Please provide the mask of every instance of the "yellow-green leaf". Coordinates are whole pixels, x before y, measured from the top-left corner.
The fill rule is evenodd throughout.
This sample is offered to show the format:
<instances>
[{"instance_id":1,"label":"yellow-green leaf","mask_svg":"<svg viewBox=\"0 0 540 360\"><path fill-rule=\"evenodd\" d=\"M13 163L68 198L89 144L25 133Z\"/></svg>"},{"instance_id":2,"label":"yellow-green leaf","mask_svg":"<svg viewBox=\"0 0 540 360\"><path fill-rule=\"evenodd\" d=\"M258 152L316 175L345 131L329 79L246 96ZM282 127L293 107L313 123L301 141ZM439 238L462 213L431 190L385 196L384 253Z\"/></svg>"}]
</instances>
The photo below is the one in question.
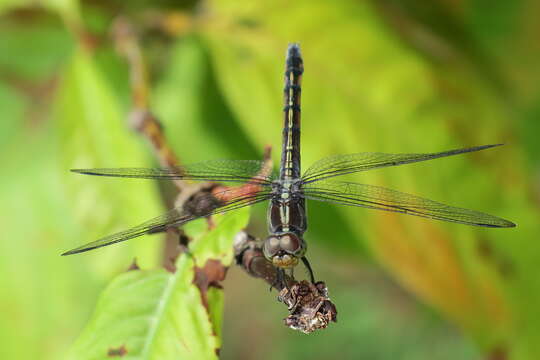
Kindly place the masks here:
<instances>
[{"instance_id":1,"label":"yellow-green leaf","mask_svg":"<svg viewBox=\"0 0 540 360\"><path fill-rule=\"evenodd\" d=\"M246 208L228 214L215 216L216 227L209 231L196 224L188 227L187 232L193 237L189 254L182 254L176 264L177 268L175 273L170 273L164 270L133 270L116 277L102 293L90 321L76 342L71 353L72 359L106 359L113 353L123 352L127 358L134 359L156 360L179 359L217 359L217 353L221 345L220 332L223 307L222 290L212 289L204 294L194 282L196 267L203 267L209 260L218 261L224 266L230 266L232 259L232 245L235 234L247 225L249 212ZM206 308L201 296L206 297L208 303Z\"/></svg>"}]
</instances>

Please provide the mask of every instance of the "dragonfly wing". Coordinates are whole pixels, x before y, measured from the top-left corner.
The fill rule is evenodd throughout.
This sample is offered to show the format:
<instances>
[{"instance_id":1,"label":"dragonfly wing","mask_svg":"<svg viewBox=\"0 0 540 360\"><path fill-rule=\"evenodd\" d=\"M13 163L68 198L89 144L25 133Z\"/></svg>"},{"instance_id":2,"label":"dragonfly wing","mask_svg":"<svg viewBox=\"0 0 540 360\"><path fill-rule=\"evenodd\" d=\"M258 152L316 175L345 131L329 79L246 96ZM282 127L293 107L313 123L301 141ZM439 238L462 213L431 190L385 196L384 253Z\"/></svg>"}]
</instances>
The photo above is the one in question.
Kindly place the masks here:
<instances>
[{"instance_id":1,"label":"dragonfly wing","mask_svg":"<svg viewBox=\"0 0 540 360\"><path fill-rule=\"evenodd\" d=\"M189 214L183 214L182 210L175 208L162 215L147 221L137 226L131 228L127 230L116 233L86 244L71 250L63 253L62 255L70 255L88 251L131 239L142 235L151 233L172 226L177 223L180 223L184 220L189 222L190 216Z\"/></svg>"},{"instance_id":2,"label":"dragonfly wing","mask_svg":"<svg viewBox=\"0 0 540 360\"><path fill-rule=\"evenodd\" d=\"M488 145L459 149L435 153L419 154L397 154L375 153L370 152L342 155L332 156L321 159L308 168L302 177L304 182L312 182L332 177L358 172L379 168L406 164L472 152L478 151L501 145L500 143L495 145Z\"/></svg>"},{"instance_id":3,"label":"dragonfly wing","mask_svg":"<svg viewBox=\"0 0 540 360\"><path fill-rule=\"evenodd\" d=\"M210 193L203 193L201 196L197 197L195 202L188 202L181 208L175 208L162 215L147 221L130 229L113 234L71 250L64 253L61 255L70 255L88 251L131 239L146 234L162 231L171 227L176 227L195 219L207 216L230 211L254 204L268 199L271 195L270 191L266 190L254 193L248 193L238 190L241 188L231 188L214 194Z\"/></svg>"},{"instance_id":4,"label":"dragonfly wing","mask_svg":"<svg viewBox=\"0 0 540 360\"><path fill-rule=\"evenodd\" d=\"M446 221L476 226L489 227L514 227L515 224L507 220L477 211L446 205L435 201L377 186L346 182L324 180L304 185L303 191L305 198L321 201L325 201L334 203L389 211Z\"/></svg>"},{"instance_id":5,"label":"dragonfly wing","mask_svg":"<svg viewBox=\"0 0 540 360\"><path fill-rule=\"evenodd\" d=\"M270 182L271 177L271 169L267 169L268 163L264 161L250 160L212 160L194 164L169 168L107 168L85 169L72 169L73 172L84 174L101 176L131 178L150 179L179 179L205 181L234 182L241 182L254 181L262 184Z\"/></svg>"}]
</instances>

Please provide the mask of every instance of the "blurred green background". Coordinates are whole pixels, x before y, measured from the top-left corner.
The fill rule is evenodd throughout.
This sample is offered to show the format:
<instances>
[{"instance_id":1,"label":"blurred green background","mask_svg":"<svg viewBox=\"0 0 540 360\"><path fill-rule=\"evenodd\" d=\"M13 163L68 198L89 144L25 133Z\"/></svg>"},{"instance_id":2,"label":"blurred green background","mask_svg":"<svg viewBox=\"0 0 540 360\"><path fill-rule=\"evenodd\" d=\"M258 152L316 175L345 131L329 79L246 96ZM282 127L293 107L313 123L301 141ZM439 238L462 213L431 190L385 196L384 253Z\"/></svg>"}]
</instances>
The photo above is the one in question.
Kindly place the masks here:
<instances>
[{"instance_id":1,"label":"blurred green background","mask_svg":"<svg viewBox=\"0 0 540 360\"><path fill-rule=\"evenodd\" d=\"M63 259L61 252L164 212L158 184L145 181L126 181L78 176L67 171L74 167L157 166L148 143L125 124L131 105L128 68L123 58L116 53L110 27L119 15L129 19L137 30L150 75L151 105L183 163L219 158L260 159L265 144L274 145L274 160L279 158L284 56L287 42L300 41L304 57L302 152L304 167L326 155L367 151L394 152L429 152L490 143L506 143L504 147L458 157L359 174L350 179L380 185L508 218L519 225L514 229L480 229L355 208L351 209L309 203L309 254L318 278L326 280L339 311L337 324L309 336L293 332L282 325L285 310L265 284L232 267L225 282L224 359L326 359L333 356L355 359L476 359L499 360L540 358L540 155L540 47L539 2L531 0L496 2L481 0L387 0L209 1L1 0L0 5L0 219L0 351L3 359L62 359L91 314L101 289L136 258L142 268L160 267L163 243L156 234L98 251ZM250 230L261 237L266 234L264 208L254 210Z\"/></svg>"}]
</instances>

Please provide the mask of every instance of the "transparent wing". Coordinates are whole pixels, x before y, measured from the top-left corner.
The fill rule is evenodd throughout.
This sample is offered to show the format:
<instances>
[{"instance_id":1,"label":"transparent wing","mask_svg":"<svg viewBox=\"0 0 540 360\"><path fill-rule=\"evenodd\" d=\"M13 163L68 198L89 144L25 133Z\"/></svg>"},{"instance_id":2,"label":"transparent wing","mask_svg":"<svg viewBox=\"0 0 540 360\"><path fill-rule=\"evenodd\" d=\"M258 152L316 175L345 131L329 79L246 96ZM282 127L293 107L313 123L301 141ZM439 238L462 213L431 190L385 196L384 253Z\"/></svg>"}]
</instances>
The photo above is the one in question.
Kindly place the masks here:
<instances>
[{"instance_id":1,"label":"transparent wing","mask_svg":"<svg viewBox=\"0 0 540 360\"><path fill-rule=\"evenodd\" d=\"M63 253L62 255L71 255L95 249L131 239L146 234L162 231L171 227L176 227L198 218L230 211L264 201L270 198L271 194L269 190L248 193L241 187L227 189L214 194L210 193L205 193L194 201L187 203L181 208L175 208L162 215L147 221L130 229L113 234Z\"/></svg>"},{"instance_id":2,"label":"transparent wing","mask_svg":"<svg viewBox=\"0 0 540 360\"><path fill-rule=\"evenodd\" d=\"M446 221L476 226L491 227L515 227L514 223L491 215L476 211L447 205L416 196L381 187L356 183L325 180L305 185L303 189L304 197L309 199L334 203L389 211Z\"/></svg>"},{"instance_id":3,"label":"transparent wing","mask_svg":"<svg viewBox=\"0 0 540 360\"><path fill-rule=\"evenodd\" d=\"M267 163L263 161L251 160L213 160L189 165L170 168L107 168L85 169L72 169L73 172L84 174L101 176L131 178L152 179L179 179L205 181L234 182L245 182L249 180L256 181L262 184L269 184L271 177L271 169L266 169Z\"/></svg>"},{"instance_id":4,"label":"transparent wing","mask_svg":"<svg viewBox=\"0 0 540 360\"><path fill-rule=\"evenodd\" d=\"M302 177L304 182L312 182L328 178L372 169L405 164L423 161L487 149L493 147L503 145L501 144L488 145L459 149L436 153L418 154L399 154L371 153L371 152L352 154L332 156L321 159L308 168Z\"/></svg>"}]
</instances>

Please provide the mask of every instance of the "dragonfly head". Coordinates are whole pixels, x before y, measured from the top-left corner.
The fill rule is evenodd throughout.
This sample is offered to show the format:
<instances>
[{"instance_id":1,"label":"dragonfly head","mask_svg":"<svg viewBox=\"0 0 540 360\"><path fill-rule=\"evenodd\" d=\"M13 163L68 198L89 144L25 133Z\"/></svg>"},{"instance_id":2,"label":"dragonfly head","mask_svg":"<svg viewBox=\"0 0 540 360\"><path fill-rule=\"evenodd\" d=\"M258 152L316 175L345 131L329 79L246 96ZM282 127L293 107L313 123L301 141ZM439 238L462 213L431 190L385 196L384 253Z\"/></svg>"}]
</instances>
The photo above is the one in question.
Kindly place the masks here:
<instances>
[{"instance_id":1,"label":"dragonfly head","mask_svg":"<svg viewBox=\"0 0 540 360\"><path fill-rule=\"evenodd\" d=\"M294 233L288 232L289 233L275 234L268 237L263 244L263 251L266 258L273 263L274 266L281 268L293 268L298 264L299 260L306 253L306 244L304 240Z\"/></svg>"}]
</instances>

